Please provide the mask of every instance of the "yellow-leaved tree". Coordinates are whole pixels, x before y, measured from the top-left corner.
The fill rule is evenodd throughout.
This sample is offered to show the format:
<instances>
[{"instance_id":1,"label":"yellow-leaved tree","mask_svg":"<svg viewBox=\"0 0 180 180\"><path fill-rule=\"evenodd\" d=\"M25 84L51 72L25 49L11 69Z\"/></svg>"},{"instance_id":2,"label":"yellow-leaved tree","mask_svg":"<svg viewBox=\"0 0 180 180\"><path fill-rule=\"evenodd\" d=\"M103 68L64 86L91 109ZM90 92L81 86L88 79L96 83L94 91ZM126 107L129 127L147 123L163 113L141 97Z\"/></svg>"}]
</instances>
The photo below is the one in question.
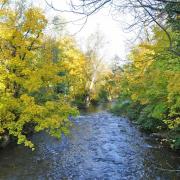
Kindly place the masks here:
<instances>
[{"instance_id":1,"label":"yellow-leaved tree","mask_svg":"<svg viewBox=\"0 0 180 180\"><path fill-rule=\"evenodd\" d=\"M59 61L59 65L61 68L61 72L64 73L64 85L66 88L67 93L71 95L72 98L74 98L79 95L84 94L85 91L86 79L84 72L85 72L85 64L86 62L84 54L78 49L76 44L74 40L70 37L66 36L59 40L59 46L60 54Z\"/></svg>"},{"instance_id":2,"label":"yellow-leaved tree","mask_svg":"<svg viewBox=\"0 0 180 180\"><path fill-rule=\"evenodd\" d=\"M20 11L19 9L13 11L7 1L0 1L0 2L0 81L0 135L1 139L5 135L9 137L16 137L18 144L23 144L31 148L35 148L33 144L27 137L27 130L29 126L33 126L35 131L37 132L45 130L53 136L60 137L62 133L67 133L71 124L68 117L77 113L75 109L70 106L68 97L62 93L56 93L56 86L65 80L58 74L62 71L58 65L58 62L53 61L53 55L50 47L44 41L45 37L43 32L47 24L47 21L42 11L38 8L32 7Z\"/></svg>"}]
</instances>

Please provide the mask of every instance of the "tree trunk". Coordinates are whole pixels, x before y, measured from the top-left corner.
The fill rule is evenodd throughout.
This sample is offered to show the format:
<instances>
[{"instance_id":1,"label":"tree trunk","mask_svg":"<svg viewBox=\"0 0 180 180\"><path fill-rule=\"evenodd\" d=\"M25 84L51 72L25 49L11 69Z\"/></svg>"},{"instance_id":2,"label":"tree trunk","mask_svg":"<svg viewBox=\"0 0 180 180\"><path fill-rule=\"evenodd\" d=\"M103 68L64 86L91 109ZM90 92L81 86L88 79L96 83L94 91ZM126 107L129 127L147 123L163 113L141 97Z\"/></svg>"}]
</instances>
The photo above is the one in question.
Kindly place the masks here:
<instances>
[{"instance_id":1,"label":"tree trunk","mask_svg":"<svg viewBox=\"0 0 180 180\"><path fill-rule=\"evenodd\" d=\"M91 81L88 91L88 93L86 99L86 107L89 107L90 103L91 98L90 100L91 95L95 82L96 78L96 74L94 74Z\"/></svg>"}]
</instances>

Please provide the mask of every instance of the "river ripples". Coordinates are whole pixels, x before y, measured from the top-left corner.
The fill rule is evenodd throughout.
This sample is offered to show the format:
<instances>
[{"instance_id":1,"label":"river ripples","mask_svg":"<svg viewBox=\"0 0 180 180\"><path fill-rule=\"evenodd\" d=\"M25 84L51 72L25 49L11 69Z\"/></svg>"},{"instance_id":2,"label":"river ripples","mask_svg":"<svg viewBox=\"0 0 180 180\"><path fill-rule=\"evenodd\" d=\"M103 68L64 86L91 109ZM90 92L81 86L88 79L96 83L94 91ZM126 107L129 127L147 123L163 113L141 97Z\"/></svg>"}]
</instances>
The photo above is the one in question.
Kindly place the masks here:
<instances>
[{"instance_id":1,"label":"river ripples","mask_svg":"<svg viewBox=\"0 0 180 180\"><path fill-rule=\"evenodd\" d=\"M37 134L33 136L33 141L36 145L36 151L34 152L22 146L10 147L0 151L0 179L5 180L47 180L57 180L87 180L95 179L100 180L155 180L172 180L180 178L178 171L173 170L178 170L180 163L178 155L169 151L157 144L152 142L149 138L138 130L128 119L115 116L105 111L101 112L85 114L74 119L74 127L70 136L68 137L63 137L61 142L54 138L50 137L44 133Z\"/></svg>"}]
</instances>

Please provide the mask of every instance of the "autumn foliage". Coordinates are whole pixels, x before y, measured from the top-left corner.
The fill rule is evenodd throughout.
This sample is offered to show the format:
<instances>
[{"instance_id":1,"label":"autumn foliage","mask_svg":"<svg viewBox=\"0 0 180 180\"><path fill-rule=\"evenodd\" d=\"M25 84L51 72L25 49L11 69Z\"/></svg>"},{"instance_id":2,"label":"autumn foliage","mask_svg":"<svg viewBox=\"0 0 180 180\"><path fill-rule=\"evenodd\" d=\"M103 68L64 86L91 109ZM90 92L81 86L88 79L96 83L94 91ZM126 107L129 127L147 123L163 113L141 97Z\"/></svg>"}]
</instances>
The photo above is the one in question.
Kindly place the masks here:
<instances>
[{"instance_id":1,"label":"autumn foliage","mask_svg":"<svg viewBox=\"0 0 180 180\"><path fill-rule=\"evenodd\" d=\"M166 32L155 26L149 37L145 38L136 46L131 51L128 58L129 61L122 67L121 66L109 68L103 58L99 55L104 42L99 43L103 38L96 32L89 41L87 51L83 52L78 46L74 38L63 32L59 37L54 37L47 33L48 21L43 11L35 7L24 8L20 5L16 5L10 4L8 0L0 0L0 144L5 136L33 149L34 145L28 136L30 132L36 132L45 131L51 135L59 138L64 134L68 134L72 124L69 118L78 114L77 107L84 107L92 102L96 103L101 102L110 101L118 97L117 104L111 109L114 113L127 116L134 120L145 130L149 132L158 132L165 133L167 138L173 148L180 148L180 58L177 54L180 46L180 40L179 25L178 21L170 21L166 22L169 35L172 41L170 43ZM173 48L168 48L170 44Z\"/></svg>"},{"instance_id":2,"label":"autumn foliage","mask_svg":"<svg viewBox=\"0 0 180 180\"><path fill-rule=\"evenodd\" d=\"M174 148L179 148L180 144L180 135L179 137L180 129L180 57L168 50L168 46L169 42L166 35L162 29L155 27L151 40L143 40L140 44L133 48L129 56L129 64L125 65L124 70L121 74L122 80L119 85L121 90L118 103L114 107L112 111L118 114L123 114L127 115L132 119L138 123L141 127L147 131L154 132L158 132L165 133L168 139ZM179 44L178 38L179 32L171 30L171 36L176 39L175 44Z\"/></svg>"},{"instance_id":3,"label":"autumn foliage","mask_svg":"<svg viewBox=\"0 0 180 180\"><path fill-rule=\"evenodd\" d=\"M60 137L62 133L68 133L71 124L67 117L77 114L76 109L70 107L70 96L68 96L64 93L57 93L57 85L64 83L65 76L61 76L62 69L60 59L55 60L55 56L52 52L54 48L48 44L48 41L44 34L44 30L47 24L46 18L41 10L33 7L23 10L22 12L18 10L12 10L9 5L1 1L0 18L0 133L3 137L4 133L9 136L17 138L17 143L33 148L32 142L28 140L25 130L28 125L33 124L35 132L45 130L53 136Z\"/></svg>"}]
</instances>

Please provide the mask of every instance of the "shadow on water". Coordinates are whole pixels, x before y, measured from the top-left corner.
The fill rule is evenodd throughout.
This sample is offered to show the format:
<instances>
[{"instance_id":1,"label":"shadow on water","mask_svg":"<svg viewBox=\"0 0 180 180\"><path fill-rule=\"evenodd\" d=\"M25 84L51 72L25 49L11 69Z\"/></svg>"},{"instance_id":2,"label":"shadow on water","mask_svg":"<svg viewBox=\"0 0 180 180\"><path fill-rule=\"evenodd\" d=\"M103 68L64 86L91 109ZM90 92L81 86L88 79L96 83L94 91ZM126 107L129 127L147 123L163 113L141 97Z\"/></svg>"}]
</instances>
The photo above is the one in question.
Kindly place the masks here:
<instances>
[{"instance_id":1,"label":"shadow on water","mask_svg":"<svg viewBox=\"0 0 180 180\"><path fill-rule=\"evenodd\" d=\"M172 152L153 142L149 137L142 133L130 122L125 118L115 116L104 110L111 104L108 104L97 107L99 108L92 107L81 113L81 115L73 120L75 125L70 136L68 137L63 137L61 141L51 137L44 133L35 134L32 138L33 141L36 145L36 151L33 152L29 149L22 146L14 146L8 147L0 151L0 180L44 180L49 179L66 180L89 180L93 179L106 180L155 180L174 180L179 179L179 171L174 171L180 169L180 158L177 154Z\"/></svg>"}]
</instances>

